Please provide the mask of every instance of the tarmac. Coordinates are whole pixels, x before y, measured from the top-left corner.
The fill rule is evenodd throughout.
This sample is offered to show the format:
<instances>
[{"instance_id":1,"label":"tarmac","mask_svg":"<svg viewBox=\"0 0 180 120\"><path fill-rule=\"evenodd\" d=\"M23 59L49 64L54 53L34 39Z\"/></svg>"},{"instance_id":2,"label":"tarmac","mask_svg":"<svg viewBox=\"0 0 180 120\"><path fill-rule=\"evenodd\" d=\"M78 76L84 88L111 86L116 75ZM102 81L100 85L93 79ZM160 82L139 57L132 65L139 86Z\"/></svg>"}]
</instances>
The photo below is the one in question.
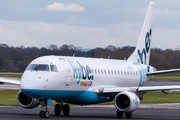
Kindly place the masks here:
<instances>
[{"instance_id":1,"label":"tarmac","mask_svg":"<svg viewBox=\"0 0 180 120\"><path fill-rule=\"evenodd\" d=\"M71 111L69 116L68 117L62 116L64 115L56 116L54 114L54 106L49 106L50 118L47 119L52 119L57 120L55 119L78 120L83 119L90 120L94 119L101 120L120 119L116 117L116 108L112 105L106 105L100 106L92 105L90 106L71 106ZM141 104L139 108L135 112L134 110L133 115L131 119L142 120L163 120L161 119L170 120L179 120L180 118L180 103L173 103L169 104ZM17 106L18 107L12 106L14 107L6 106L2 107L1 105L0 110L0 120L11 120L32 119L34 120L45 119L47 118L41 118L39 117L39 113L41 109L40 107L33 109L25 109L21 107ZM180 85L180 82L173 81L173 82L166 81L160 82L162 81L150 81L144 85L147 86L153 86L176 85ZM0 83L0 88L1 90L5 89L9 89L20 90L20 86L19 85L1 84ZM122 119L128 119L124 116Z\"/></svg>"},{"instance_id":2,"label":"tarmac","mask_svg":"<svg viewBox=\"0 0 180 120\"><path fill-rule=\"evenodd\" d=\"M52 106L49 107L50 116L48 119L51 120L51 119L56 120L64 119L69 120L85 120L83 119L90 120L105 120L120 119L116 117L116 110L114 107L110 106L91 106L77 107L73 107L75 106L70 107L71 111L69 116L68 117L62 116L64 115L56 116L54 114L54 107ZM179 107L173 108L160 108L156 107L158 108L140 108L133 112L132 118L130 119L141 120L179 120L180 118L180 111ZM26 109L19 107L0 107L0 120L26 120L24 119L29 120L27 119L34 120L39 120L46 119L48 118L40 118L39 115L39 111L41 110L39 107L34 109ZM124 115L122 119L126 119L128 120ZM179 104L175 106L180 106Z\"/></svg>"}]
</instances>

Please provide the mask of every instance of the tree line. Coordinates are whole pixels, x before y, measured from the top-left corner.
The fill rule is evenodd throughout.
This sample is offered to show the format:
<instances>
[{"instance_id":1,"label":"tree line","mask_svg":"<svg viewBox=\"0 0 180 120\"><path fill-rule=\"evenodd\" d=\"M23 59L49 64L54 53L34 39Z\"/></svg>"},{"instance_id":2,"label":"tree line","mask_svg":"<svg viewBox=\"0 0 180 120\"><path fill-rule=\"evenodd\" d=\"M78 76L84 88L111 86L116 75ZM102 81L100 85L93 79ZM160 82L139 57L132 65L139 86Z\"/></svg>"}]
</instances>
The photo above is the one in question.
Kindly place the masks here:
<instances>
[{"instance_id":1,"label":"tree line","mask_svg":"<svg viewBox=\"0 0 180 120\"><path fill-rule=\"evenodd\" d=\"M0 72L23 72L31 61L36 58L41 56L50 55L72 56L74 55L77 57L88 57L92 58L119 59L123 60L128 58L134 50L136 48L134 47L127 46L123 47L117 47L110 45L105 48L101 48L99 47L85 51L80 47L76 47L73 45L67 45L65 44L59 47L56 45L52 44L47 47L38 48L36 47L28 47L26 48L22 46L18 47L9 46L5 44L0 44ZM161 70L167 69L180 68L180 51L178 50L172 50L170 49L162 50L158 48L153 48L155 49L151 49L150 64L150 65L155 67L156 69Z\"/></svg>"}]
</instances>

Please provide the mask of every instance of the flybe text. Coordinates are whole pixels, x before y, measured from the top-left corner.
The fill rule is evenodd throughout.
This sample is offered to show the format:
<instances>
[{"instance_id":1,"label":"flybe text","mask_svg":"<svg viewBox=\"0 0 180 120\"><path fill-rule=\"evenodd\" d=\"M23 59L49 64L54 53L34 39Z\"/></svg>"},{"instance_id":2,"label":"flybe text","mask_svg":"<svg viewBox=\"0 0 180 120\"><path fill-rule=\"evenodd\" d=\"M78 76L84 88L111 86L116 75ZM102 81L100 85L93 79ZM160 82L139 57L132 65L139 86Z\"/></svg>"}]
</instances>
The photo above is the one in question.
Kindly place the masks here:
<instances>
[{"instance_id":1,"label":"flybe text","mask_svg":"<svg viewBox=\"0 0 180 120\"><path fill-rule=\"evenodd\" d=\"M81 80L93 80L93 77L95 77L91 74L91 70L89 66L87 65L84 66L82 65L77 61L75 63L70 60L67 59L67 60L69 63L72 69L73 73L73 79L77 79L77 81L78 79L77 84L79 84ZM92 82L88 81L82 81L80 85L81 86L91 86L92 84Z\"/></svg>"}]
</instances>

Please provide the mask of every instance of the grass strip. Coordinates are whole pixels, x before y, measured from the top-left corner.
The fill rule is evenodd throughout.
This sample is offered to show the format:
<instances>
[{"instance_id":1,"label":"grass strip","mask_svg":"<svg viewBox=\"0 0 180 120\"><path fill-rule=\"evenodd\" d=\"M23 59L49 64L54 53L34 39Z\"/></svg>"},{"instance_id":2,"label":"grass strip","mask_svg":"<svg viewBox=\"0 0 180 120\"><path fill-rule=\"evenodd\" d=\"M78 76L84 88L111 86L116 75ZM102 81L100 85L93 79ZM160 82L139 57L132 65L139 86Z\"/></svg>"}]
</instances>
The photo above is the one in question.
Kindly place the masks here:
<instances>
[{"instance_id":1,"label":"grass strip","mask_svg":"<svg viewBox=\"0 0 180 120\"><path fill-rule=\"evenodd\" d=\"M180 76L155 76L151 79L154 80L173 80L180 81Z\"/></svg>"},{"instance_id":2,"label":"grass strip","mask_svg":"<svg viewBox=\"0 0 180 120\"><path fill-rule=\"evenodd\" d=\"M0 74L0 77L4 77L17 78L21 78L22 76L22 74Z\"/></svg>"},{"instance_id":3,"label":"grass strip","mask_svg":"<svg viewBox=\"0 0 180 120\"><path fill-rule=\"evenodd\" d=\"M180 103L180 92L173 92L170 94L165 94L161 92L157 92L151 91L144 95L144 97L142 101L141 99L141 104L145 104L162 103ZM0 90L0 106L18 106L17 99L16 101L17 92L18 94L19 90ZM102 103L100 104L95 104L98 105L106 105L109 103ZM54 100L53 101L52 105L54 105L57 103ZM110 105L114 104L114 103L113 101L108 104Z\"/></svg>"}]
</instances>

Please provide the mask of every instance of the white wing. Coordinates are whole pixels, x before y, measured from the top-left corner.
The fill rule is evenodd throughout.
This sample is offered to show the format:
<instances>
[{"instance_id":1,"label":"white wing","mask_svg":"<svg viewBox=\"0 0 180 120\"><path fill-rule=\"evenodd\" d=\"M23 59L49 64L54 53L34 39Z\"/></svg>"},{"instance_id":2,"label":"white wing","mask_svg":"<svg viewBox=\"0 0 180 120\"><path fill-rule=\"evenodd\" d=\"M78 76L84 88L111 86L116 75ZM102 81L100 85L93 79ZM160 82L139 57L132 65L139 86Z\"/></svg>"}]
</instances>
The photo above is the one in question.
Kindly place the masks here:
<instances>
[{"instance_id":1,"label":"white wing","mask_svg":"<svg viewBox=\"0 0 180 120\"><path fill-rule=\"evenodd\" d=\"M0 82L4 83L8 83L13 84L20 85L20 80L22 79L18 78L8 78L0 77Z\"/></svg>"},{"instance_id":2,"label":"white wing","mask_svg":"<svg viewBox=\"0 0 180 120\"><path fill-rule=\"evenodd\" d=\"M180 89L180 85L176 85L172 86L149 86L145 87L147 86L143 87L145 86L141 87L117 87L107 88L103 88L102 93L106 94L107 93L111 93L109 94L113 93L117 93L125 91L135 91L139 92L144 91L154 91L169 90L173 90Z\"/></svg>"},{"instance_id":3,"label":"white wing","mask_svg":"<svg viewBox=\"0 0 180 120\"><path fill-rule=\"evenodd\" d=\"M164 70L151 72L148 72L147 75L152 75L163 74L176 72L180 72L180 69L172 69L168 70Z\"/></svg>"}]
</instances>

